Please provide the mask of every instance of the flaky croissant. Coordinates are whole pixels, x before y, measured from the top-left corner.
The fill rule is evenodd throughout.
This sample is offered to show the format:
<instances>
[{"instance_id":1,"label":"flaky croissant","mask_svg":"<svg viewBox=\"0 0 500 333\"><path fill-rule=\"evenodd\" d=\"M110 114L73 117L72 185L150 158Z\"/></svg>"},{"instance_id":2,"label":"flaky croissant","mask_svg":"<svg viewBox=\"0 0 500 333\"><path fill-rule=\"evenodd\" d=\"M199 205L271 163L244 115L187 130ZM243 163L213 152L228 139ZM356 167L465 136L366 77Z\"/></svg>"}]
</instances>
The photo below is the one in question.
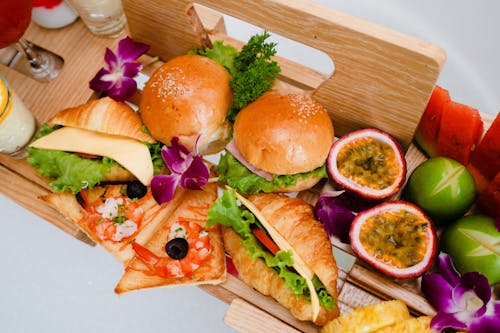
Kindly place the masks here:
<instances>
[{"instance_id":1,"label":"flaky croissant","mask_svg":"<svg viewBox=\"0 0 500 333\"><path fill-rule=\"evenodd\" d=\"M113 135L118 135L133 138L139 141L151 143L156 142L150 135L142 130L143 124L139 115L129 106L123 102L118 102L108 97L104 97L99 99L93 100L81 105L62 110L47 121L51 125L60 125L73 127L95 131Z\"/></svg>"},{"instance_id":2,"label":"flaky croissant","mask_svg":"<svg viewBox=\"0 0 500 333\"><path fill-rule=\"evenodd\" d=\"M301 199L288 197L277 194L259 194L248 198L257 207L272 226L290 243L297 253L322 282L332 297L336 300L338 295L336 286L337 274L337 267L332 253L331 244L320 223L314 217L311 206ZM269 295L278 301L281 305L290 310L297 319L312 321L312 305L303 296L298 298L273 269L268 267L261 258L252 259L241 242L242 238L230 228L223 227L222 233L225 249L230 254L241 279L264 295ZM331 310L321 307L318 318L313 323L321 326L339 315L339 311L336 303Z\"/></svg>"}]
</instances>

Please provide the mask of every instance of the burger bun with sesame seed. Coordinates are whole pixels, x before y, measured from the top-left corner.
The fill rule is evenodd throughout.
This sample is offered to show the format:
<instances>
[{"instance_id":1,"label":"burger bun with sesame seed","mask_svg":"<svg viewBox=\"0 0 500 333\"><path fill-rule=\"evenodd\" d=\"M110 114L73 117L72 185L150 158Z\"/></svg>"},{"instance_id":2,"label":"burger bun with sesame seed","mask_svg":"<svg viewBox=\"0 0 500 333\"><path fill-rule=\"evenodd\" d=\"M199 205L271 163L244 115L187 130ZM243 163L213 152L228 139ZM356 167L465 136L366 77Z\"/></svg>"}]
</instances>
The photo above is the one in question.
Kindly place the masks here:
<instances>
[{"instance_id":1,"label":"burger bun with sesame seed","mask_svg":"<svg viewBox=\"0 0 500 333\"><path fill-rule=\"evenodd\" d=\"M330 148L334 138L334 130L332 122L325 108L318 102L312 99L309 95L283 90L270 90L248 105L239 112L234 123L231 154L251 171L258 174L262 173L272 175L293 175L304 174L324 166ZM286 186L281 186L275 191L284 192L294 192L313 187L325 174L319 178L317 172L310 175L296 177L297 181L293 184Z\"/></svg>"},{"instance_id":2,"label":"burger bun with sesame seed","mask_svg":"<svg viewBox=\"0 0 500 333\"><path fill-rule=\"evenodd\" d=\"M232 91L229 84L230 74L224 67L217 62L206 57L197 55L184 55L172 59L156 69L144 87L140 104L141 117L146 127L155 139L165 144L170 144L172 138L176 135L181 143L193 152L197 141L198 151L202 154L211 154L221 151L228 141L230 126L226 119L227 112L232 104Z\"/></svg>"}]
</instances>

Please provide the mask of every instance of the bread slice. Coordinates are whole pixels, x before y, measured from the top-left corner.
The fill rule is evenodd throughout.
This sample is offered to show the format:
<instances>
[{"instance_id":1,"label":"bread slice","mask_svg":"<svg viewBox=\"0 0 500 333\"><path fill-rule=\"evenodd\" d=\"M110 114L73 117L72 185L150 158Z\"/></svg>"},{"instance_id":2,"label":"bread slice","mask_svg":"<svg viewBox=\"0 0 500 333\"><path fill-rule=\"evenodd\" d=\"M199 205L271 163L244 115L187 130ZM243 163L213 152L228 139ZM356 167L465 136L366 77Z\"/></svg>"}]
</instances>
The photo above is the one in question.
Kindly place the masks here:
<instances>
[{"instance_id":1,"label":"bread slice","mask_svg":"<svg viewBox=\"0 0 500 333\"><path fill-rule=\"evenodd\" d=\"M148 288L159 287L170 287L182 285L217 284L225 281L226 276L224 250L220 233L220 227L216 225L207 229L211 247L211 252L207 258L193 273L180 277L162 276L150 264L146 264L137 254L128 264L122 277L115 288L117 294ZM187 190L182 202L177 208L161 225L158 230L147 242L142 245L156 256L165 260L173 261L166 256L165 245L169 239L172 225L181 221L189 221L197 223L204 229L209 208L217 196L217 184L208 184L201 190ZM189 251L192 251L195 244L190 244Z\"/></svg>"},{"instance_id":2,"label":"bread slice","mask_svg":"<svg viewBox=\"0 0 500 333\"><path fill-rule=\"evenodd\" d=\"M53 125L59 125L80 128L100 132L107 134L123 136L132 138L142 142L153 143L157 142L149 134L143 131L143 124L141 118L130 106L123 102L118 102L108 97L103 97L78 106L65 109L61 111L48 120L48 124Z\"/></svg>"},{"instance_id":3,"label":"bread slice","mask_svg":"<svg viewBox=\"0 0 500 333\"><path fill-rule=\"evenodd\" d=\"M142 220L139 227L135 233L118 241L103 238L92 224L96 225L99 221L92 220L92 213L100 205L104 204L106 198L125 198L126 185L107 185L97 187L84 191L89 203L93 203L92 207L85 209L81 205L75 195L68 192L60 193L53 193L40 197L44 201L80 227L89 237L102 246L125 265L126 265L135 254L131 245L132 239L140 243L144 243L149 240L162 222L170 216L184 198L185 192L182 188L178 188L174 197L168 204L158 205L154 199L149 189L146 195L134 203L139 206L143 213Z\"/></svg>"}]
</instances>

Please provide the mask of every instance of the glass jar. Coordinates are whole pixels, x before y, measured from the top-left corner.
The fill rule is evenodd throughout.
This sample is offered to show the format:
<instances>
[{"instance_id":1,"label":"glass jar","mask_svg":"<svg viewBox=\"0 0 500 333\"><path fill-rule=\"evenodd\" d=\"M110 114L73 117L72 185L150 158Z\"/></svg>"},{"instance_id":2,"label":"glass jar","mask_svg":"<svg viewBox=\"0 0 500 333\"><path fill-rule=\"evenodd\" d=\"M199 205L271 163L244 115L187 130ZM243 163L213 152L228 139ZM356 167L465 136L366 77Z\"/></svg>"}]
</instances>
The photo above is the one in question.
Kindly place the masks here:
<instances>
[{"instance_id":1,"label":"glass jar","mask_svg":"<svg viewBox=\"0 0 500 333\"><path fill-rule=\"evenodd\" d=\"M69 0L70 5L76 10L87 27L93 34L101 36L112 37L117 37L124 31L126 24L126 19L121 1L122 0Z\"/></svg>"},{"instance_id":2,"label":"glass jar","mask_svg":"<svg viewBox=\"0 0 500 333\"><path fill-rule=\"evenodd\" d=\"M31 141L36 131L36 119L30 110L25 106L23 102L12 89L6 79L0 74L0 153L22 158L26 156L26 147Z\"/></svg>"}]
</instances>

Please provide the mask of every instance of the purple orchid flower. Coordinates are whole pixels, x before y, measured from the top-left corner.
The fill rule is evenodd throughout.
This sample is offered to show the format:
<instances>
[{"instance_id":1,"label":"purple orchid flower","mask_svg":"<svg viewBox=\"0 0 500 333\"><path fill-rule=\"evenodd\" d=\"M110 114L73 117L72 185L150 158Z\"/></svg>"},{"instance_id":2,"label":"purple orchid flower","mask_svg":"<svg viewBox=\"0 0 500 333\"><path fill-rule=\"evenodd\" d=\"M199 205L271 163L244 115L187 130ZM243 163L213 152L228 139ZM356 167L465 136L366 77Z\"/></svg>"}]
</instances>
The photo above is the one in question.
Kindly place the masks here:
<instances>
[{"instance_id":1,"label":"purple orchid flower","mask_svg":"<svg viewBox=\"0 0 500 333\"><path fill-rule=\"evenodd\" d=\"M422 279L422 291L430 302L438 311L431 323L431 328L439 332L445 328L464 329L471 333L500 332L500 301L495 301L492 297L492 290L485 276L477 272L467 272L460 276L455 268L449 255L445 253L441 253L438 258L438 272L424 275Z\"/></svg>"},{"instance_id":2,"label":"purple orchid flower","mask_svg":"<svg viewBox=\"0 0 500 333\"><path fill-rule=\"evenodd\" d=\"M154 176L151 182L151 189L154 199L160 204L170 201L173 197L177 186L189 189L200 189L208 182L209 174L209 170L198 153L197 148L197 141L194 155L183 145L179 143L179 137L173 137L171 141L171 146L163 146L161 153L163 160L171 172L169 175L160 175Z\"/></svg>"},{"instance_id":3,"label":"purple orchid flower","mask_svg":"<svg viewBox=\"0 0 500 333\"><path fill-rule=\"evenodd\" d=\"M356 215L363 210L364 210L374 205L359 198L353 198L345 190L337 191L327 185L318 199L314 207L314 211L319 221L322 222L323 226L328 237L337 236L342 243L349 244L350 240L349 233L351 225Z\"/></svg>"},{"instance_id":4,"label":"purple orchid flower","mask_svg":"<svg viewBox=\"0 0 500 333\"><path fill-rule=\"evenodd\" d=\"M133 41L129 36L119 41L118 46L117 54L113 53L109 48L106 48L105 57L105 61L109 68L101 68L95 76L89 83L90 88L97 92L103 92L115 100L120 102L128 100L134 94L137 89L137 84L134 78L142 68L142 64L136 61L138 57L145 53L149 50L149 45L142 43Z\"/></svg>"}]
</instances>

